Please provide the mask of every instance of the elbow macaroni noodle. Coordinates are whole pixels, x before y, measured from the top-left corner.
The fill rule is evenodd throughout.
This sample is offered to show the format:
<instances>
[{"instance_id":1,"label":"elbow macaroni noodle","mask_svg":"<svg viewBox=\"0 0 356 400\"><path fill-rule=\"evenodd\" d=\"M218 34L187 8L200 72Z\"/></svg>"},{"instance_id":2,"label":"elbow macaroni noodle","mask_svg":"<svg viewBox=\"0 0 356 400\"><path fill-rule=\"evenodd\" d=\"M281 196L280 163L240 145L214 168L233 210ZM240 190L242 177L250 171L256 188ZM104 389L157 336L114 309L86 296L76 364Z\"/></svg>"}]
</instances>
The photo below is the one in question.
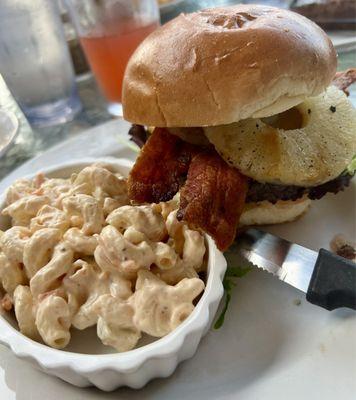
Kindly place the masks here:
<instances>
[{"instance_id":1,"label":"elbow macaroni noodle","mask_svg":"<svg viewBox=\"0 0 356 400\"><path fill-rule=\"evenodd\" d=\"M22 179L15 182L8 190L6 196L6 207L1 213L11 219L12 227L0 233L0 286L6 293L0 303L7 311L13 306L20 330L23 334L36 340L41 340L49 346L60 349L68 345L71 337L71 327L82 330L96 324L98 336L103 344L113 347L120 352L135 348L143 333L159 338L169 333L191 314L194 308L194 301L204 289L204 284L197 273L204 270L205 243L203 236L176 219L179 196L166 203L137 206L129 205L126 180L109 166L97 163L85 168L68 179L49 179L40 174L33 180Z\"/></svg>"}]
</instances>

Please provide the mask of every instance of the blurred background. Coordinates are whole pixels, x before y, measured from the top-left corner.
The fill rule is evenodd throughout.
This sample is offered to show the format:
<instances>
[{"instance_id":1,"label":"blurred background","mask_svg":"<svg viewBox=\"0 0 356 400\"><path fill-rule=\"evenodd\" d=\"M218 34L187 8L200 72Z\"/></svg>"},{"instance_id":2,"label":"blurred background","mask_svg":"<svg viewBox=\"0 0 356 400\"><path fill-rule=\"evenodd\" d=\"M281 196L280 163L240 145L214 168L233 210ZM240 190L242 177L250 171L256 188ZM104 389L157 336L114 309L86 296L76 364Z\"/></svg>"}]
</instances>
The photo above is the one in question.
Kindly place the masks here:
<instances>
[{"instance_id":1,"label":"blurred background","mask_svg":"<svg viewBox=\"0 0 356 400\"><path fill-rule=\"evenodd\" d=\"M210 7L241 3L261 3L291 9L310 18L328 32L336 48L339 58L338 71L356 66L356 0L262 0L258 1L212 0L1 0L0 13L0 179L25 161L45 151L54 145L81 133L89 128L122 116L121 101L122 78L128 59L142 40L159 26L180 14ZM350 93L352 100L356 99L355 87L351 87Z\"/></svg>"}]
</instances>

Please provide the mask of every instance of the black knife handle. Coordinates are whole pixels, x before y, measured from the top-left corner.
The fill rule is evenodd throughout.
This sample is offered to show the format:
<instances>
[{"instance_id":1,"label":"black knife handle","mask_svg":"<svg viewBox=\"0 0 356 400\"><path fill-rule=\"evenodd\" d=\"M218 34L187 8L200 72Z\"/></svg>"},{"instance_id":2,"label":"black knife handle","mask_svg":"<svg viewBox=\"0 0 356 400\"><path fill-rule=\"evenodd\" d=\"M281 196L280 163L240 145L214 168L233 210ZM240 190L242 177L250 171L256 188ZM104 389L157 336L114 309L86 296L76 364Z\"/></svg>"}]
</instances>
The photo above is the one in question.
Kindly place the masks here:
<instances>
[{"instance_id":1,"label":"black knife handle","mask_svg":"<svg viewBox=\"0 0 356 400\"><path fill-rule=\"evenodd\" d=\"M342 307L347 307L356 310L356 264L350 260L344 258L334 254L322 248L319 253L307 292L306 299L310 302L326 309L331 310Z\"/></svg>"}]
</instances>

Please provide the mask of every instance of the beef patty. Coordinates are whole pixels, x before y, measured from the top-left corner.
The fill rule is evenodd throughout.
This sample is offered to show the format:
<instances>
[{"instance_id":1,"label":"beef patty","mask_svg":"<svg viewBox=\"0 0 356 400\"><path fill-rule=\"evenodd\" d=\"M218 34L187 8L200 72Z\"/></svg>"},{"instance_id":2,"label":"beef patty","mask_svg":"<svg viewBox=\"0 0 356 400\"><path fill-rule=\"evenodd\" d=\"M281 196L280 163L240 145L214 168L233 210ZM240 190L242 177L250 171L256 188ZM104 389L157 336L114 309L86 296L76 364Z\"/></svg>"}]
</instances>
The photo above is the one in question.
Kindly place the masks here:
<instances>
[{"instance_id":1,"label":"beef patty","mask_svg":"<svg viewBox=\"0 0 356 400\"><path fill-rule=\"evenodd\" d=\"M257 202L266 200L274 204L279 200L296 200L306 195L312 200L320 199L328 193L333 193L335 194L342 190L349 185L353 176L344 172L336 178L323 184L312 187L304 187L289 185L283 185L264 183L260 183L254 180L250 180L249 185L249 190L247 195L246 202Z\"/></svg>"}]
</instances>

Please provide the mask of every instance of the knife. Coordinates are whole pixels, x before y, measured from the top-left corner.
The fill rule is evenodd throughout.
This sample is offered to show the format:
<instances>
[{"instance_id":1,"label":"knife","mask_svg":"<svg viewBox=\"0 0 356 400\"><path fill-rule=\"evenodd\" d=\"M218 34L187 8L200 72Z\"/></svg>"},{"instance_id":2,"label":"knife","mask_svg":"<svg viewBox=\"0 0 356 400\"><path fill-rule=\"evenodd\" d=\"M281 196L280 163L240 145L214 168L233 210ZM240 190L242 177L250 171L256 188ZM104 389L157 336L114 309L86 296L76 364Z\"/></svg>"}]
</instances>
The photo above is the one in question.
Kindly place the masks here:
<instances>
[{"instance_id":1,"label":"knife","mask_svg":"<svg viewBox=\"0 0 356 400\"><path fill-rule=\"evenodd\" d=\"M254 265L271 273L281 280L306 293L306 299L311 303L329 310L346 307L356 310L356 264L350 260L341 257L323 249L317 252L262 231L255 229L248 229L238 237L235 243L241 256Z\"/></svg>"}]
</instances>

